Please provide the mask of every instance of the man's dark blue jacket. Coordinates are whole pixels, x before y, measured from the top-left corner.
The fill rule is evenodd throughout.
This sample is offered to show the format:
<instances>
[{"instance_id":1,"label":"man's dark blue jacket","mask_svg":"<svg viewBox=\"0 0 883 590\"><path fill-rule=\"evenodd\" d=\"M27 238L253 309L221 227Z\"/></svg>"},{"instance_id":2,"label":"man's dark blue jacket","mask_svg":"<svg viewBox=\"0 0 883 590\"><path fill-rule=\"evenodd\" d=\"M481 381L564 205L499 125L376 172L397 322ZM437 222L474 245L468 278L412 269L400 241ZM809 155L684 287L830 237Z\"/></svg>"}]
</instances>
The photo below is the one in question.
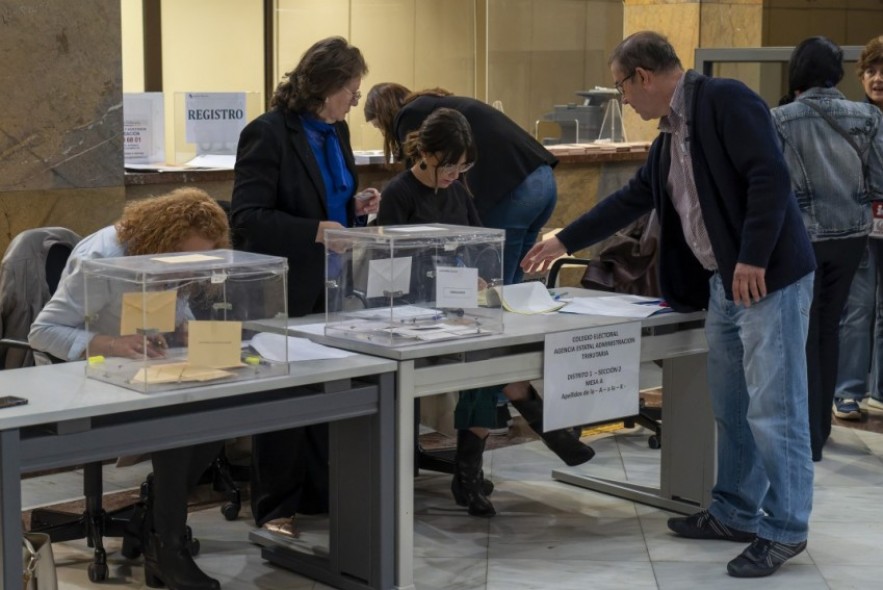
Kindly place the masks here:
<instances>
[{"instance_id":1,"label":"man's dark blue jacket","mask_svg":"<svg viewBox=\"0 0 883 590\"><path fill-rule=\"evenodd\" d=\"M737 262L765 268L765 281L769 292L785 287L815 269L815 257L790 184L790 177L776 137L768 108L760 97L740 82L727 79L709 78L689 70L685 75L685 96L689 142L699 202L727 297L732 300L733 273ZM710 272L701 266L687 244L678 214L666 189L670 166L670 133L660 133L651 146L647 161L626 185L570 224L557 235L570 253L598 242L656 207L660 224L659 267L660 285L664 298L677 311L687 311L708 308Z\"/></svg>"}]
</instances>

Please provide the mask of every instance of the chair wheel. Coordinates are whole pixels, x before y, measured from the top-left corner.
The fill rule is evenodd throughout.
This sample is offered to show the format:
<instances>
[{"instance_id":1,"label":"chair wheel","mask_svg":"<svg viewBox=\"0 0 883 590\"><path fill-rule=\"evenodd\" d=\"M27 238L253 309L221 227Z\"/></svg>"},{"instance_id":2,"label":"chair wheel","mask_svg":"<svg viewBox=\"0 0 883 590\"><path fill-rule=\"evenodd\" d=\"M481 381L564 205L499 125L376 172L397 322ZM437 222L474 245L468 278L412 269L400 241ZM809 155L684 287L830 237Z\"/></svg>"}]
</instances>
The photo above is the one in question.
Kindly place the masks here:
<instances>
[{"instance_id":1,"label":"chair wheel","mask_svg":"<svg viewBox=\"0 0 883 590\"><path fill-rule=\"evenodd\" d=\"M109 570L107 564L103 563L100 564L96 563L91 563L88 567L88 577L91 582L96 583L101 582L107 579Z\"/></svg>"},{"instance_id":2,"label":"chair wheel","mask_svg":"<svg viewBox=\"0 0 883 590\"><path fill-rule=\"evenodd\" d=\"M661 441L657 435L651 435L648 439L648 446L652 449L657 449L661 448Z\"/></svg>"},{"instance_id":3,"label":"chair wheel","mask_svg":"<svg viewBox=\"0 0 883 590\"><path fill-rule=\"evenodd\" d=\"M233 521L237 519L240 511L240 505L232 503L227 503L221 506L221 512L227 521Z\"/></svg>"}]
</instances>

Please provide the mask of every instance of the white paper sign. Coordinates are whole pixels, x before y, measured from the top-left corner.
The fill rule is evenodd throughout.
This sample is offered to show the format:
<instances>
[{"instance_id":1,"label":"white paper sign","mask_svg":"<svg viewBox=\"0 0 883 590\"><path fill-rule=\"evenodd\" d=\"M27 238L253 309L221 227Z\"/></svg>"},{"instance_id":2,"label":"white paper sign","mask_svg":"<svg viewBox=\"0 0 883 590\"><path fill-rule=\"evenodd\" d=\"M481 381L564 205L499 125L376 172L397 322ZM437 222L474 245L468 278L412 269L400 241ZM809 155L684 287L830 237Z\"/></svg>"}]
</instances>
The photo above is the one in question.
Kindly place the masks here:
<instances>
[{"instance_id":1,"label":"white paper sign","mask_svg":"<svg viewBox=\"0 0 883 590\"><path fill-rule=\"evenodd\" d=\"M165 159L164 150L164 118L163 95L159 91L150 93L125 93L123 97L124 139L124 156L125 164L143 164L164 163Z\"/></svg>"},{"instance_id":2,"label":"white paper sign","mask_svg":"<svg viewBox=\"0 0 883 590\"><path fill-rule=\"evenodd\" d=\"M411 257L399 257L397 258L370 260L368 270L367 290L366 297L398 297L409 294L412 262Z\"/></svg>"},{"instance_id":3,"label":"white paper sign","mask_svg":"<svg viewBox=\"0 0 883 590\"><path fill-rule=\"evenodd\" d=\"M545 337L544 374L544 420L543 427L546 431L637 415L639 409L640 321L551 334Z\"/></svg>"},{"instance_id":4,"label":"white paper sign","mask_svg":"<svg viewBox=\"0 0 883 590\"><path fill-rule=\"evenodd\" d=\"M246 123L246 93L202 93L188 92L185 96L185 129L187 142L204 146L212 144L228 144L236 145L241 131ZM198 149L197 153L212 153L209 151Z\"/></svg>"},{"instance_id":5,"label":"white paper sign","mask_svg":"<svg viewBox=\"0 0 883 590\"><path fill-rule=\"evenodd\" d=\"M478 268L460 267L451 267L437 266L436 271L436 307L443 308L478 308Z\"/></svg>"}]
</instances>

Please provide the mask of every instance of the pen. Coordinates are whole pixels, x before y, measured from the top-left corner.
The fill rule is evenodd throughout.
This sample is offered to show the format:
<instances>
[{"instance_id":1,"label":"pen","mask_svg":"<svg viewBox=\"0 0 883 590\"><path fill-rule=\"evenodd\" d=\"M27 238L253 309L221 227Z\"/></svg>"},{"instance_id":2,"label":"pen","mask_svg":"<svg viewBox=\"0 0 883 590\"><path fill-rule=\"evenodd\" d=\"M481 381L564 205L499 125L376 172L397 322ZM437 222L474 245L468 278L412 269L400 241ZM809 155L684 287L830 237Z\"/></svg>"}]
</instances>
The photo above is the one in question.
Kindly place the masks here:
<instances>
[{"instance_id":1,"label":"pen","mask_svg":"<svg viewBox=\"0 0 883 590\"><path fill-rule=\"evenodd\" d=\"M562 292L553 295L553 299L557 301L564 297L567 297L569 294L566 292Z\"/></svg>"}]
</instances>

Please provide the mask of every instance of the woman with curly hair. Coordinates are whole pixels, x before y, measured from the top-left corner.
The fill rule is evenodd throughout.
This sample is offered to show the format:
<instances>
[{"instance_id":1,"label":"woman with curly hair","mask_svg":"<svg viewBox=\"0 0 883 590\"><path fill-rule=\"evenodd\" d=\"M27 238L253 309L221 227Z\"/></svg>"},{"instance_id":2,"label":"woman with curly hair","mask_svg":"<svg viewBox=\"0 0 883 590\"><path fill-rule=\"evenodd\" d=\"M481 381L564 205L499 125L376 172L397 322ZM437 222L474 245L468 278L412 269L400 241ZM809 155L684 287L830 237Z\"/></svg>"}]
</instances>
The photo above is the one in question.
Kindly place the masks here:
<instances>
[{"instance_id":1,"label":"woman with curly hair","mask_svg":"<svg viewBox=\"0 0 883 590\"><path fill-rule=\"evenodd\" d=\"M229 247L229 228L225 211L207 194L200 189L183 188L166 195L134 202L126 206L119 221L85 238L73 249L54 295L36 318L29 335L30 346L60 359L73 361L83 359L86 354L134 358L163 356L159 344L148 344L145 351L142 335L119 336L119 317L113 313L101 315L114 319L89 326L94 332L85 330L85 281L82 271L82 260L161 253L200 251ZM202 572L192 559L186 534L187 494L220 450L220 442L152 452L153 482L141 545L144 551L146 584L150 587L166 586L171 590L217 590L220 584Z\"/></svg>"},{"instance_id":2,"label":"woman with curly hair","mask_svg":"<svg viewBox=\"0 0 883 590\"><path fill-rule=\"evenodd\" d=\"M851 285L848 299L839 328L840 348L850 353L839 355L837 379L833 411L835 417L846 420L859 420L863 417L860 405L864 397L869 395L866 408L877 413L883 411L883 226L876 221L872 226L867 246ZM864 47L857 62L855 71L865 93L864 101L883 111L883 34L871 39ZM883 202L878 201L870 203L876 219L883 217ZM868 326L873 326L874 338L868 338Z\"/></svg>"}]
</instances>

